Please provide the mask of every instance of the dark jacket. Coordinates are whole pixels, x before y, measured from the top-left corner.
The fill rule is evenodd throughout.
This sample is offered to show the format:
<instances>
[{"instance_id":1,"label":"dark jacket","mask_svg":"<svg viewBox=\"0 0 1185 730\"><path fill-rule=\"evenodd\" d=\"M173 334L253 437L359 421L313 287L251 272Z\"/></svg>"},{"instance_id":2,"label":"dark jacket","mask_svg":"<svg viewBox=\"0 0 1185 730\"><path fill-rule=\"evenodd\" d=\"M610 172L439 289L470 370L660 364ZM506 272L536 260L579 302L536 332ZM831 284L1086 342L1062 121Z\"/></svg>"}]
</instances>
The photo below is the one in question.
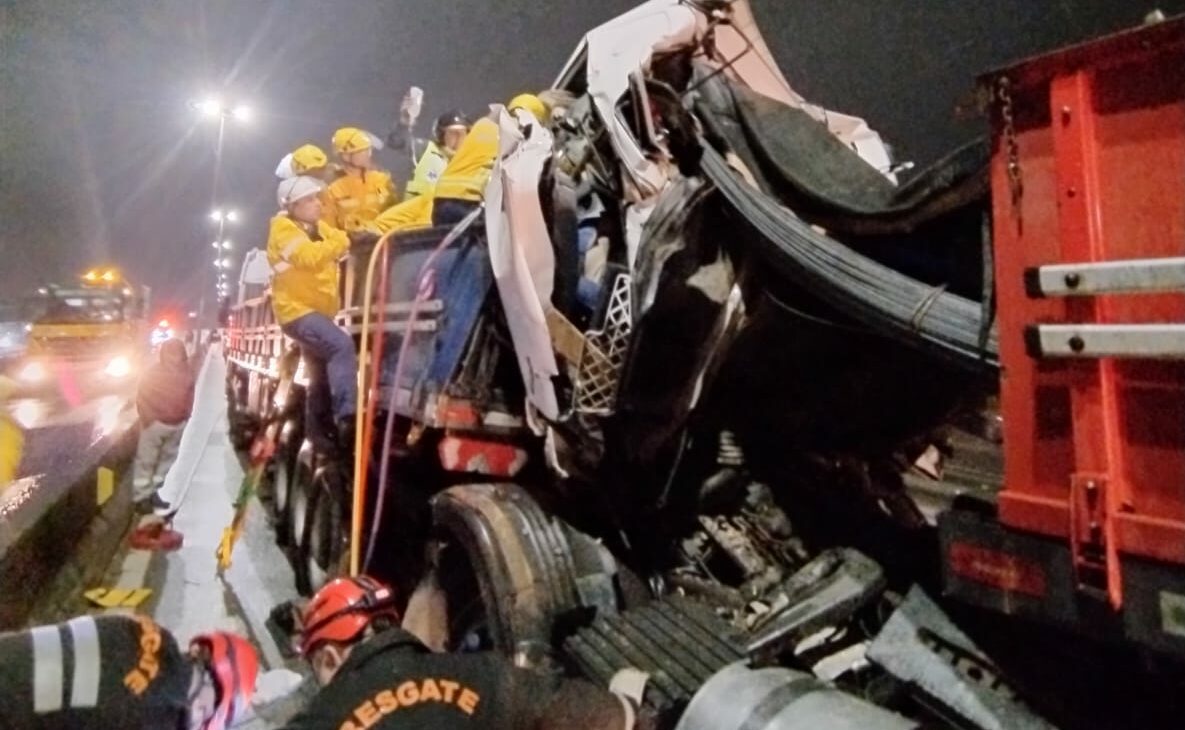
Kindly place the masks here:
<instances>
[{"instance_id":1,"label":"dark jacket","mask_svg":"<svg viewBox=\"0 0 1185 730\"><path fill-rule=\"evenodd\" d=\"M287 726L291 730L429 730L497 728L536 728L562 683L513 666L505 657L491 653L449 654L432 653L409 633L392 628L356 646L333 680L316 695L305 710Z\"/></svg>"},{"instance_id":2,"label":"dark jacket","mask_svg":"<svg viewBox=\"0 0 1185 730\"><path fill-rule=\"evenodd\" d=\"M148 618L137 616L83 616L62 624L38 627L25 631L0 634L0 727L4 730L84 730L90 728L183 728L188 719L187 697L193 666L181 652L172 636Z\"/></svg>"},{"instance_id":3,"label":"dark jacket","mask_svg":"<svg viewBox=\"0 0 1185 730\"><path fill-rule=\"evenodd\" d=\"M160 360L149 367L142 376L137 395L137 406L141 423L145 425L157 422L169 425L179 425L190 417L193 405L195 384L194 376L188 363L184 344L175 338L162 343L160 350Z\"/></svg>"}]
</instances>

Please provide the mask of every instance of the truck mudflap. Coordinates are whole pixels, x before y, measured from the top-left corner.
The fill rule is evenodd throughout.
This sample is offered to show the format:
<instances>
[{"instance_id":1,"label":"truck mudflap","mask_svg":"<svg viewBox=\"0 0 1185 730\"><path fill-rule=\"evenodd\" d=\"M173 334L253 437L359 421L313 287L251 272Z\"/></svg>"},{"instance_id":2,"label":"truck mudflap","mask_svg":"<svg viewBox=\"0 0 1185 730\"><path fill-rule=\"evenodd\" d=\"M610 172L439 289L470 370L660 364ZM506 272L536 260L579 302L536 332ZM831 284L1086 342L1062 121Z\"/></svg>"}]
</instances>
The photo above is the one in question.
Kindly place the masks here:
<instances>
[{"instance_id":1,"label":"truck mudflap","mask_svg":"<svg viewBox=\"0 0 1185 730\"><path fill-rule=\"evenodd\" d=\"M589 611L608 612L616 611L612 560L596 542L554 518L548 516L522 487L512 484L479 484L450 487L432 499L433 523L444 542L455 541L462 550L474 575L485 612L485 626L494 649L513 657L519 666L544 666L550 663L551 648L569 617Z\"/></svg>"}]
</instances>

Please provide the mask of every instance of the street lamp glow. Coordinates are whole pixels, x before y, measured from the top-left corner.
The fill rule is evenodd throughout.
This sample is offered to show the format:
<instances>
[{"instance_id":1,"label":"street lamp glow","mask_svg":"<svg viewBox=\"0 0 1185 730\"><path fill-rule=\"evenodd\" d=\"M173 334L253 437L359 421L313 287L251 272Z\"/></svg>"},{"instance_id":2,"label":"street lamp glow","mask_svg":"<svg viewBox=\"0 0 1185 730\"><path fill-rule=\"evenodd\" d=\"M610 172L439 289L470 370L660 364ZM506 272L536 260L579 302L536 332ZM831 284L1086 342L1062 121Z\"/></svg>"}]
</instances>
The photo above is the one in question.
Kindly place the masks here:
<instances>
[{"instance_id":1,"label":"street lamp glow","mask_svg":"<svg viewBox=\"0 0 1185 730\"><path fill-rule=\"evenodd\" d=\"M210 97L194 103L194 107L203 114L211 117L221 115L224 110L221 101L212 97Z\"/></svg>"},{"instance_id":2,"label":"street lamp glow","mask_svg":"<svg viewBox=\"0 0 1185 730\"><path fill-rule=\"evenodd\" d=\"M227 269L231 268L232 264L232 260L228 257L221 260L221 264L222 268L226 268Z\"/></svg>"},{"instance_id":3,"label":"street lamp glow","mask_svg":"<svg viewBox=\"0 0 1185 730\"><path fill-rule=\"evenodd\" d=\"M219 249L220 245L219 241L213 241L211 244L213 249Z\"/></svg>"},{"instance_id":4,"label":"street lamp glow","mask_svg":"<svg viewBox=\"0 0 1185 730\"><path fill-rule=\"evenodd\" d=\"M238 121L243 122L250 122L252 115L251 107L241 104L234 107L230 114Z\"/></svg>"},{"instance_id":5,"label":"street lamp glow","mask_svg":"<svg viewBox=\"0 0 1185 730\"><path fill-rule=\"evenodd\" d=\"M232 210L226 212L225 216L225 220L229 222L233 223L238 221L238 215L237 211Z\"/></svg>"},{"instance_id":6,"label":"street lamp glow","mask_svg":"<svg viewBox=\"0 0 1185 730\"><path fill-rule=\"evenodd\" d=\"M223 240L220 247L224 250L231 250L233 247L231 240Z\"/></svg>"}]
</instances>

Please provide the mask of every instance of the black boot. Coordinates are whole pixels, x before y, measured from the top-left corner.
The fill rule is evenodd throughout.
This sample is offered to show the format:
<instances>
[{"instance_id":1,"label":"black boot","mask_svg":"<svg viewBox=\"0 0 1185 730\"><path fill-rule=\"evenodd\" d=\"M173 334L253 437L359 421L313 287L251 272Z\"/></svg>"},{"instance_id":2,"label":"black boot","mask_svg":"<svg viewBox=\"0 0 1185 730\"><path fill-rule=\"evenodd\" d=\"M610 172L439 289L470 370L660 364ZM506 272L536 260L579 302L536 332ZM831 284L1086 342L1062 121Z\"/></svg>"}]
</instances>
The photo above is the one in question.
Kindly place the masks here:
<instances>
[{"instance_id":1,"label":"black boot","mask_svg":"<svg viewBox=\"0 0 1185 730\"><path fill-rule=\"evenodd\" d=\"M352 466L355 452L356 428L356 420L354 416L350 416L338 419L336 425L338 450L340 459L345 463Z\"/></svg>"}]
</instances>

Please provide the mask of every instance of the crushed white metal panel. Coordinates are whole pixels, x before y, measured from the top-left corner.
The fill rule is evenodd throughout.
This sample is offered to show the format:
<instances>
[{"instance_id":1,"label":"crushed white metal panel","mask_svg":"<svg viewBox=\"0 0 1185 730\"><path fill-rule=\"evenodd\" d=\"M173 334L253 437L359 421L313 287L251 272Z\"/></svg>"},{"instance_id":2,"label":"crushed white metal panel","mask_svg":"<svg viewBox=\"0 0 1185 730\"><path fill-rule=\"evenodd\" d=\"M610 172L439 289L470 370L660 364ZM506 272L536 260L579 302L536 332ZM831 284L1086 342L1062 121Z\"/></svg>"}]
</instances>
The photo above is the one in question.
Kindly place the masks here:
<instances>
[{"instance_id":1,"label":"crushed white metal panel","mask_svg":"<svg viewBox=\"0 0 1185 730\"><path fill-rule=\"evenodd\" d=\"M545 302L550 302L555 263L550 239L538 197L538 182L544 164L551 154L552 138L547 130L532 119L514 119L504 109L498 108L501 154L486 190L486 227L491 264L529 401L548 419L559 418L559 407L552 379L559 373L545 316ZM530 132L526 136L520 129L520 121L526 121Z\"/></svg>"},{"instance_id":2,"label":"crushed white metal panel","mask_svg":"<svg viewBox=\"0 0 1185 730\"><path fill-rule=\"evenodd\" d=\"M559 84L575 75L573 65L585 62L588 92L600 117L604 122L626 175L643 199L654 196L664 188L669 178L662 166L647 158L615 106L629 88L631 73L647 69L653 56L698 44L711 29L715 33L715 45L726 64L717 59L706 59L709 65L726 66L723 73L766 96L807 112L874 168L894 182L891 154L878 133L871 129L864 119L810 104L788 84L761 35L747 0L732 3L728 12L732 22L712 26L708 15L679 0L652 0L589 32L557 80Z\"/></svg>"}]
</instances>

